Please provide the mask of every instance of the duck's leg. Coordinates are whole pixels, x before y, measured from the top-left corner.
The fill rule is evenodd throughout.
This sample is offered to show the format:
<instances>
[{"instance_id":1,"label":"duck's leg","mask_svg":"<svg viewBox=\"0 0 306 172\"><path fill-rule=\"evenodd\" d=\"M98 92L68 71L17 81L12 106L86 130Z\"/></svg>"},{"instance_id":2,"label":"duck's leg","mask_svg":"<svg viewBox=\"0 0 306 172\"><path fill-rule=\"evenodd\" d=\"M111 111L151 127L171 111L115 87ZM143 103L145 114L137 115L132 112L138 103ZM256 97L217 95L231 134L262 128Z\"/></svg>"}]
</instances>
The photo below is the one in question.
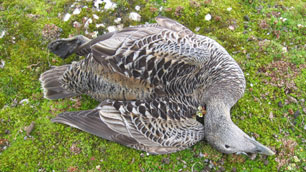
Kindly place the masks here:
<instances>
[{"instance_id":1,"label":"duck's leg","mask_svg":"<svg viewBox=\"0 0 306 172\"><path fill-rule=\"evenodd\" d=\"M67 58L69 56L74 53L76 53L81 46L91 41L90 40L90 39L84 36L80 35L70 38L59 39L51 42L48 46L48 48L50 51L63 59Z\"/></svg>"},{"instance_id":2,"label":"duck's leg","mask_svg":"<svg viewBox=\"0 0 306 172\"><path fill-rule=\"evenodd\" d=\"M91 52L91 48L90 47L94 44L100 41L102 41L111 37L115 32L111 32L103 35L101 35L94 39L90 39L82 35L78 35L71 38L66 38L60 39L53 41L48 45L48 49L53 53L64 59L73 54L74 53L75 53L80 56L86 56Z\"/></svg>"}]
</instances>

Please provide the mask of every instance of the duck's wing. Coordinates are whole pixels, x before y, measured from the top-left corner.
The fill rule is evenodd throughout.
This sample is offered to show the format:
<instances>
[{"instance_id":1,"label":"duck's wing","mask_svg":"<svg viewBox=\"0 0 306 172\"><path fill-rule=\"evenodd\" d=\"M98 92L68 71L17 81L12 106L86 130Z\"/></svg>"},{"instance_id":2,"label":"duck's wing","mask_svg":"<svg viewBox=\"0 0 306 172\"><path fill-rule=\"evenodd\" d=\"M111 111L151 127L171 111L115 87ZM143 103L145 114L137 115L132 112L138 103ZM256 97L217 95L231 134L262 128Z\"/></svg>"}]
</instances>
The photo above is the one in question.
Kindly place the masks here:
<instances>
[{"instance_id":1,"label":"duck's wing","mask_svg":"<svg viewBox=\"0 0 306 172\"><path fill-rule=\"evenodd\" d=\"M165 85L175 78L190 74L199 69L203 63L205 63L210 55L208 50L201 47L201 42L198 41L196 35L192 33L189 29L180 24L175 21L162 17L158 17L157 20L158 24L152 24L126 28L113 34L108 38L96 43L91 46L93 59L99 63L110 68L115 72L119 73L124 76L131 78L135 78L147 83L154 85Z\"/></svg>"},{"instance_id":2,"label":"duck's wing","mask_svg":"<svg viewBox=\"0 0 306 172\"><path fill-rule=\"evenodd\" d=\"M196 113L196 108L190 107L191 105L180 103L175 100L167 98L160 98L153 100L121 101L113 101L109 100L102 103L95 109L93 110L74 112L64 112L53 119L53 122L63 123L101 137L139 150L143 150L149 153L156 154L164 154L178 151L189 147L203 139L204 135L204 126L196 120L193 115Z\"/></svg>"}]
</instances>

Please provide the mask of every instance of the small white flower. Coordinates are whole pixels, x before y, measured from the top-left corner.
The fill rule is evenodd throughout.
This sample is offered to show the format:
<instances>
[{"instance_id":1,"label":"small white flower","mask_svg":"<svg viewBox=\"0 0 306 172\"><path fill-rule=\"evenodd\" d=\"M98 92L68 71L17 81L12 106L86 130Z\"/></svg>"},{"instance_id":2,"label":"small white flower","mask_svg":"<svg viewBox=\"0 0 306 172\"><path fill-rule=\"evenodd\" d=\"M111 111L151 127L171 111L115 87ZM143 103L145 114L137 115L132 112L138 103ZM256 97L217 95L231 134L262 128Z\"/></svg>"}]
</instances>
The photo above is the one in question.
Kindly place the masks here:
<instances>
[{"instance_id":1,"label":"small white flower","mask_svg":"<svg viewBox=\"0 0 306 172\"><path fill-rule=\"evenodd\" d=\"M116 26L108 26L107 29L109 32L113 32L118 30Z\"/></svg>"},{"instance_id":2,"label":"small white flower","mask_svg":"<svg viewBox=\"0 0 306 172\"><path fill-rule=\"evenodd\" d=\"M134 21L140 21L141 20L141 16L137 13L135 12L131 12L129 15L129 19L133 20Z\"/></svg>"},{"instance_id":3,"label":"small white flower","mask_svg":"<svg viewBox=\"0 0 306 172\"><path fill-rule=\"evenodd\" d=\"M207 21L210 21L212 17L210 14L207 14L205 17L206 22Z\"/></svg>"},{"instance_id":4,"label":"small white flower","mask_svg":"<svg viewBox=\"0 0 306 172\"><path fill-rule=\"evenodd\" d=\"M283 53L287 53L287 47L283 47L282 50Z\"/></svg>"},{"instance_id":5,"label":"small white flower","mask_svg":"<svg viewBox=\"0 0 306 172\"><path fill-rule=\"evenodd\" d=\"M100 169L100 165L97 165L96 168L97 170Z\"/></svg>"},{"instance_id":6,"label":"small white flower","mask_svg":"<svg viewBox=\"0 0 306 172\"><path fill-rule=\"evenodd\" d=\"M229 7L228 6L227 11L231 11L232 9L233 8Z\"/></svg>"},{"instance_id":7,"label":"small white flower","mask_svg":"<svg viewBox=\"0 0 306 172\"><path fill-rule=\"evenodd\" d=\"M140 10L140 6L136 5L138 6L135 6L135 10L138 11Z\"/></svg>"},{"instance_id":8,"label":"small white flower","mask_svg":"<svg viewBox=\"0 0 306 172\"><path fill-rule=\"evenodd\" d=\"M159 11L162 11L163 10L163 6L162 5L159 9Z\"/></svg>"},{"instance_id":9,"label":"small white flower","mask_svg":"<svg viewBox=\"0 0 306 172\"><path fill-rule=\"evenodd\" d=\"M196 27L195 30L195 32L198 32L200 29L200 27Z\"/></svg>"},{"instance_id":10,"label":"small white flower","mask_svg":"<svg viewBox=\"0 0 306 172\"><path fill-rule=\"evenodd\" d=\"M80 8L76 8L73 12L73 13L71 14L76 15L80 14L81 10Z\"/></svg>"},{"instance_id":11,"label":"small white flower","mask_svg":"<svg viewBox=\"0 0 306 172\"><path fill-rule=\"evenodd\" d=\"M250 83L250 87L253 87L253 85L254 84Z\"/></svg>"},{"instance_id":12,"label":"small white flower","mask_svg":"<svg viewBox=\"0 0 306 172\"><path fill-rule=\"evenodd\" d=\"M113 21L118 24L121 22L121 18L117 18Z\"/></svg>"},{"instance_id":13,"label":"small white flower","mask_svg":"<svg viewBox=\"0 0 306 172\"><path fill-rule=\"evenodd\" d=\"M95 14L93 14L93 18L97 20L99 19L99 16Z\"/></svg>"},{"instance_id":14,"label":"small white flower","mask_svg":"<svg viewBox=\"0 0 306 172\"><path fill-rule=\"evenodd\" d=\"M65 20L65 22L69 20L71 16L71 14L67 13L66 13L63 19L64 22Z\"/></svg>"}]
</instances>

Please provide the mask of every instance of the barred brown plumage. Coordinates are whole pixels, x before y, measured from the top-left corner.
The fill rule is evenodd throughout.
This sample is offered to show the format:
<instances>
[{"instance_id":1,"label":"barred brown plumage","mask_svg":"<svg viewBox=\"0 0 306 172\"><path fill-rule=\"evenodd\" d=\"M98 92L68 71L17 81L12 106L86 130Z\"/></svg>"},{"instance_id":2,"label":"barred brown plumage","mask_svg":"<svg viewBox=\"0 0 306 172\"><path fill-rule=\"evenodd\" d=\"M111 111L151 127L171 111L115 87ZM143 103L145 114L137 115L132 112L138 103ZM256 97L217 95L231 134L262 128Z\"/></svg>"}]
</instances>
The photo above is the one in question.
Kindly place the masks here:
<instances>
[{"instance_id":1,"label":"barred brown plumage","mask_svg":"<svg viewBox=\"0 0 306 172\"><path fill-rule=\"evenodd\" d=\"M245 152L260 153L272 155L272 151L248 136L231 121L230 114L230 109L243 95L245 87L245 79L242 71L239 66L223 47L213 40L207 37L195 34L184 26L170 19L163 17L156 17L157 24L149 24L126 28L120 31L108 33L92 40L82 36L78 36L67 39L60 39L49 43L49 49L63 59L73 53L87 57L82 60L63 67L57 67L48 71L40 76L46 99L57 99L82 94L87 94L102 102L96 109L77 112L64 112L52 120L55 122L64 123L109 140L123 144L130 147L156 154L170 153L187 148L205 138L209 143L220 151L226 153ZM199 106L205 106L207 109L203 125L195 119ZM48 81L53 81L51 85Z\"/></svg>"}]
</instances>

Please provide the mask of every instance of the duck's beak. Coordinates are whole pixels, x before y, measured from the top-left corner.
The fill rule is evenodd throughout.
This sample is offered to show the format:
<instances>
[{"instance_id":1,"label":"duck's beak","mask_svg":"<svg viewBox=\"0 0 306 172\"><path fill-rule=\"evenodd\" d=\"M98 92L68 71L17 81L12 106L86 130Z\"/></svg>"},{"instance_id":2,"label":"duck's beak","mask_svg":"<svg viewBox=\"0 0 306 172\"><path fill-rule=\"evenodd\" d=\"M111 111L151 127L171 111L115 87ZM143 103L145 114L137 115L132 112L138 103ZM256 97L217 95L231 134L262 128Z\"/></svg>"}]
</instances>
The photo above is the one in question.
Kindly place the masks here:
<instances>
[{"instance_id":1,"label":"duck's beak","mask_svg":"<svg viewBox=\"0 0 306 172\"><path fill-rule=\"evenodd\" d=\"M275 153L269 148L258 142L253 138L248 137L250 138L248 138L249 140L255 147L254 149L255 149L254 153L257 153L267 155L274 155Z\"/></svg>"}]
</instances>

